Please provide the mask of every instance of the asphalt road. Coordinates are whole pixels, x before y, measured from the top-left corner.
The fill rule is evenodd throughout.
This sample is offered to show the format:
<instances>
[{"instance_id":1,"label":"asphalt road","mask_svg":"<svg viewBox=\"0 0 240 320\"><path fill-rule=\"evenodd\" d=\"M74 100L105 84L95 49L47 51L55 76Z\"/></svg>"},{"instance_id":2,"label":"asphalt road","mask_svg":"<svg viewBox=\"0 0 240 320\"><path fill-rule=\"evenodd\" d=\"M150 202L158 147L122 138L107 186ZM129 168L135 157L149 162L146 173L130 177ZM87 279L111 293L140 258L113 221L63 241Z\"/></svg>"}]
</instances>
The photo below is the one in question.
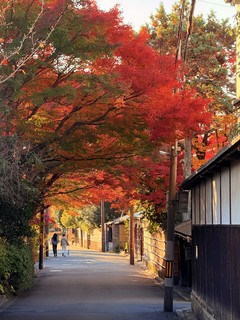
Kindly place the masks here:
<instances>
[{"instance_id":1,"label":"asphalt road","mask_svg":"<svg viewBox=\"0 0 240 320\"><path fill-rule=\"evenodd\" d=\"M163 313L163 305L164 289L151 278L148 273L138 266L130 266L128 258L116 254L99 252L86 250L76 250L71 252L70 256L64 257L61 256L57 257L50 256L44 262L44 268L39 273L32 288L10 303L3 305L0 311L0 320L118 320L163 320L168 319L175 320L179 319L175 313ZM174 296L174 309L189 307L189 302L183 301L180 297Z\"/></svg>"}]
</instances>

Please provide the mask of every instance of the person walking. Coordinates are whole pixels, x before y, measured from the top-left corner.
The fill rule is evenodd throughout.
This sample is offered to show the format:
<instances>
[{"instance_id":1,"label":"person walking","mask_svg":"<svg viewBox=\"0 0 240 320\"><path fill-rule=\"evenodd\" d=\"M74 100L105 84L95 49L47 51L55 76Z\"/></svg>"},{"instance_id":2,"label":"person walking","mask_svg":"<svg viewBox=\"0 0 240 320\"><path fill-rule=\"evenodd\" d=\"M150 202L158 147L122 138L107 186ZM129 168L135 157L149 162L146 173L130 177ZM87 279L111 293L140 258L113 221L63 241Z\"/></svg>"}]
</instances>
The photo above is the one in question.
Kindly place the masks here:
<instances>
[{"instance_id":1,"label":"person walking","mask_svg":"<svg viewBox=\"0 0 240 320\"><path fill-rule=\"evenodd\" d=\"M51 239L53 253L55 258L57 255L57 249L58 241L58 237L57 233L54 233Z\"/></svg>"},{"instance_id":2,"label":"person walking","mask_svg":"<svg viewBox=\"0 0 240 320\"><path fill-rule=\"evenodd\" d=\"M62 251L62 256L66 257L64 256L66 256L66 252L67 246L69 246L68 240L65 234L63 234L62 237L61 241Z\"/></svg>"}]
</instances>

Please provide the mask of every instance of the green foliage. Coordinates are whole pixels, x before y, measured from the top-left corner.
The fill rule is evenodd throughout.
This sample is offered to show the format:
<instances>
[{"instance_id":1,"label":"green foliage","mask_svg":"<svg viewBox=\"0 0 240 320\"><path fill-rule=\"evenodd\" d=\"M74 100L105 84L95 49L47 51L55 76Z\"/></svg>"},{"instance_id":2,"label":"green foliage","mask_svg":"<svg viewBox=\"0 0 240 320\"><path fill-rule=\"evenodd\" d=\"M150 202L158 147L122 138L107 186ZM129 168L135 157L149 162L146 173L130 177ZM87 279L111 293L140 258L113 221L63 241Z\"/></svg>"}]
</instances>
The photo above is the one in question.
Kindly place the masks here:
<instances>
[{"instance_id":1,"label":"green foliage","mask_svg":"<svg viewBox=\"0 0 240 320\"><path fill-rule=\"evenodd\" d=\"M62 225L61 219L64 211L63 209L59 210L58 209L52 212L52 217L54 221L55 221L58 226L64 227L64 225Z\"/></svg>"},{"instance_id":2,"label":"green foliage","mask_svg":"<svg viewBox=\"0 0 240 320\"><path fill-rule=\"evenodd\" d=\"M60 225L64 227L65 228L78 228L80 224L81 219L80 218L78 215L73 215L68 213L68 211L62 211L60 219Z\"/></svg>"},{"instance_id":3,"label":"green foliage","mask_svg":"<svg viewBox=\"0 0 240 320\"><path fill-rule=\"evenodd\" d=\"M32 182L27 178L27 174L30 169L37 160L33 152L29 152L29 142L23 140L16 135L13 136L1 137L0 142L0 202L8 203L15 207L24 207L28 203L33 203L38 197L38 193Z\"/></svg>"},{"instance_id":4,"label":"green foliage","mask_svg":"<svg viewBox=\"0 0 240 320\"><path fill-rule=\"evenodd\" d=\"M31 227L29 226L29 222L35 214L39 200L38 193L31 182L26 177L26 173L32 165L26 158L28 152L29 144L15 135L12 136L0 138L0 217L0 238L6 239L10 243L19 243L26 237L33 236Z\"/></svg>"},{"instance_id":5,"label":"green foliage","mask_svg":"<svg viewBox=\"0 0 240 320\"><path fill-rule=\"evenodd\" d=\"M141 208L141 212L142 211L145 218L147 219L148 223L147 230L151 233L153 233L157 231L159 227L166 231L167 227L167 212L164 210L159 211L157 205L154 205L148 202L145 202Z\"/></svg>"},{"instance_id":6,"label":"green foliage","mask_svg":"<svg viewBox=\"0 0 240 320\"><path fill-rule=\"evenodd\" d=\"M80 228L85 231L89 233L91 233L92 232L94 228L98 227L96 222L95 219L97 207L98 206L90 205L82 208L75 213L76 214L69 213L65 210L62 215L60 220L62 225L67 228Z\"/></svg>"},{"instance_id":7,"label":"green foliage","mask_svg":"<svg viewBox=\"0 0 240 320\"><path fill-rule=\"evenodd\" d=\"M105 222L108 222L113 220L119 217L119 213L115 208L111 208L111 203L109 202L104 202L104 212ZM99 205L96 209L95 219L95 223L99 226L101 225L101 208Z\"/></svg>"},{"instance_id":8,"label":"green foliage","mask_svg":"<svg viewBox=\"0 0 240 320\"><path fill-rule=\"evenodd\" d=\"M211 100L208 110L213 114L213 120L211 124L212 132L217 132L220 139L226 143L230 136L231 126L234 125L233 121L226 125L226 117L231 114L234 115L235 112L232 105L232 100L235 95L235 79L236 69L235 56L236 28L230 24L229 19L219 20L214 12L211 12L206 19L201 15L194 15L190 38L187 34L189 14L190 10L190 1L186 1L184 13L180 22L182 5L182 1L178 0L172 8L172 12L166 13L163 3L151 18L151 23L147 26L150 33L150 42L153 47L160 52L174 55L178 54L184 61L182 69L182 74L179 78L187 85L197 90L200 95ZM218 149L217 143L212 147L213 151ZM214 142L214 133L210 139ZM207 138L211 135L206 133Z\"/></svg>"},{"instance_id":9,"label":"green foliage","mask_svg":"<svg viewBox=\"0 0 240 320\"><path fill-rule=\"evenodd\" d=\"M8 295L20 293L30 287L32 284L34 276L34 262L33 253L30 245L26 244L9 244L8 242L1 240L0 245L0 294Z\"/></svg>"},{"instance_id":10,"label":"green foliage","mask_svg":"<svg viewBox=\"0 0 240 320\"><path fill-rule=\"evenodd\" d=\"M163 229L162 230L166 232L167 230L167 214L168 214L166 210L160 209L161 208L160 206L155 204L156 205L150 204L152 203L145 202L143 208L141 208L141 212L142 211L145 218L147 219L148 223L147 230L151 233L157 232L159 227ZM176 214L175 217L175 224L181 223L182 222L182 218L180 214Z\"/></svg>"},{"instance_id":11,"label":"green foliage","mask_svg":"<svg viewBox=\"0 0 240 320\"><path fill-rule=\"evenodd\" d=\"M232 140L237 137L239 136L240 132L240 124L238 123L234 125L231 130L230 135L231 140Z\"/></svg>"},{"instance_id":12,"label":"green foliage","mask_svg":"<svg viewBox=\"0 0 240 320\"><path fill-rule=\"evenodd\" d=\"M231 66L231 61L233 55L236 38L236 30L231 25L227 19L219 21L214 12L211 12L205 20L202 15L194 16L193 26L191 38L186 44L187 39L186 34L187 34L189 11L189 2L187 0L184 15L182 21L182 29L180 34L180 38L182 42L182 51L181 57L183 57L183 52L187 44L187 54L185 63L187 67L184 71L187 83L198 89L198 91L210 98L215 95L219 98L214 107L229 113L229 107L231 110L231 94L235 92L235 88L232 81L229 81L229 77L235 78L234 71ZM148 26L151 36L151 44L158 50L163 53L176 54L177 46L177 41L176 37L178 33L180 12L181 8L181 1L178 1L177 5L174 6L172 12L167 14L164 8L163 4L161 4L155 15L151 17L151 22ZM226 102L226 95L228 99Z\"/></svg>"},{"instance_id":13,"label":"green foliage","mask_svg":"<svg viewBox=\"0 0 240 320\"><path fill-rule=\"evenodd\" d=\"M89 206L85 206L83 207L74 214L70 214L66 211L64 211L60 219L61 225L62 225L67 228L80 228L90 233L91 233L94 228L96 228L100 227L101 223L101 210L100 206L90 205ZM113 208L111 208L111 204L109 202L105 202L104 205L105 222L107 222L119 217L119 213Z\"/></svg>"},{"instance_id":14,"label":"green foliage","mask_svg":"<svg viewBox=\"0 0 240 320\"><path fill-rule=\"evenodd\" d=\"M79 213L80 217L80 227L81 229L86 231L90 234L93 230L94 229L98 227L95 219L96 215L97 206L92 205L90 206L86 206L81 209Z\"/></svg>"},{"instance_id":15,"label":"green foliage","mask_svg":"<svg viewBox=\"0 0 240 320\"><path fill-rule=\"evenodd\" d=\"M32 237L34 234L32 229L28 222L32 218L35 213L35 206L28 204L20 208L9 203L0 202L0 237L5 239L12 244L21 243L25 237Z\"/></svg>"}]
</instances>

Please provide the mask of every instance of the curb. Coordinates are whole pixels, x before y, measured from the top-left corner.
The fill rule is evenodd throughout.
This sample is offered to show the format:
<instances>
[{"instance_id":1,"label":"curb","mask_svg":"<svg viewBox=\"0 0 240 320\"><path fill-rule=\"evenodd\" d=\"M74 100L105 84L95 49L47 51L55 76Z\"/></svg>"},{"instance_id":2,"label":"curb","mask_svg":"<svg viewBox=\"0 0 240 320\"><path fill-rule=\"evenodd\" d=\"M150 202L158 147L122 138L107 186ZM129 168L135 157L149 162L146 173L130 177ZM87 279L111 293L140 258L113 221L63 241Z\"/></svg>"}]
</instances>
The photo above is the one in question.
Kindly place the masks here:
<instances>
[{"instance_id":1,"label":"curb","mask_svg":"<svg viewBox=\"0 0 240 320\"><path fill-rule=\"evenodd\" d=\"M193 313L191 309L182 309L180 310L181 309L177 310L176 311L177 316L181 318L181 319L188 320L197 320L197 319Z\"/></svg>"},{"instance_id":2,"label":"curb","mask_svg":"<svg viewBox=\"0 0 240 320\"><path fill-rule=\"evenodd\" d=\"M0 314L5 310L18 299L18 296L14 297L6 297L0 296Z\"/></svg>"},{"instance_id":3,"label":"curb","mask_svg":"<svg viewBox=\"0 0 240 320\"><path fill-rule=\"evenodd\" d=\"M14 303L24 292L22 292L14 296L8 296L0 295L0 313L1 313ZM34 269L33 284L36 280L37 281L39 275L41 271L36 266L36 264L35 263ZM27 288L26 292L28 290Z\"/></svg>"},{"instance_id":4,"label":"curb","mask_svg":"<svg viewBox=\"0 0 240 320\"><path fill-rule=\"evenodd\" d=\"M1 306L7 302L9 300L4 296L0 296L0 308L1 310Z\"/></svg>"},{"instance_id":5,"label":"curb","mask_svg":"<svg viewBox=\"0 0 240 320\"><path fill-rule=\"evenodd\" d=\"M185 309L177 309L175 312L178 317L185 320L197 320L196 316L193 313L191 308L187 308ZM164 285L164 280L157 275L156 274L156 273L150 271L147 267L140 263L136 264L142 269L145 271L148 271L152 278L152 279L155 283L156 284ZM174 292L186 301L190 302L191 300L191 293L186 290L180 290L178 287L174 286Z\"/></svg>"}]
</instances>

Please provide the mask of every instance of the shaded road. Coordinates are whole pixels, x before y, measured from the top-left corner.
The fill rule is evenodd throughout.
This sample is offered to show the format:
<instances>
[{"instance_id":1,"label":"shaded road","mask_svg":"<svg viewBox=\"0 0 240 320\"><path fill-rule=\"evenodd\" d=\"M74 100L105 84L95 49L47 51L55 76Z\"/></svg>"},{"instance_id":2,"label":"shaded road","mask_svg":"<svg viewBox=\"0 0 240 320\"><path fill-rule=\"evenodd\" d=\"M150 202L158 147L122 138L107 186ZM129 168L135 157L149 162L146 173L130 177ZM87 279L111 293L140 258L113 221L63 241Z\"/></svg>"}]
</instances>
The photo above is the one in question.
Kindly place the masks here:
<instances>
[{"instance_id":1,"label":"shaded road","mask_svg":"<svg viewBox=\"0 0 240 320\"><path fill-rule=\"evenodd\" d=\"M51 256L44 261L44 269L40 271L38 276L32 288L22 295L11 304L3 309L0 314L0 320L97 320L159 320L163 319L180 320L174 313L163 313L163 300L164 292L162 286L156 285L152 279L150 279L146 272L137 266L129 266L129 259L116 254L107 253L85 250L76 250L71 252L71 256L63 257L60 256L55 258ZM174 299L174 309L189 307L189 303L176 296Z\"/></svg>"}]
</instances>

